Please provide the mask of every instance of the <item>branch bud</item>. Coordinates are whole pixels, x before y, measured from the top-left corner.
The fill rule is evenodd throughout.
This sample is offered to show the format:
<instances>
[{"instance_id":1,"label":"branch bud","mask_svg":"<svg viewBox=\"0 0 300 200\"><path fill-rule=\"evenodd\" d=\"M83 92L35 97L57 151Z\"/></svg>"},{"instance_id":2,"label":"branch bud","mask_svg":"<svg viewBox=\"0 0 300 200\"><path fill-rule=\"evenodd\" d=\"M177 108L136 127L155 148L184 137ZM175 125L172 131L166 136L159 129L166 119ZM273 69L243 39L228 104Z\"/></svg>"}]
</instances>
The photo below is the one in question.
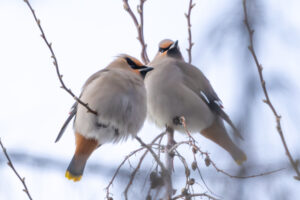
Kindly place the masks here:
<instances>
[{"instance_id":1,"label":"branch bud","mask_svg":"<svg viewBox=\"0 0 300 200\"><path fill-rule=\"evenodd\" d=\"M137 11L140 15L142 12L140 5L138 5L137 7Z\"/></svg>"},{"instance_id":2,"label":"branch bud","mask_svg":"<svg viewBox=\"0 0 300 200\"><path fill-rule=\"evenodd\" d=\"M126 11L130 11L129 10L128 4L124 3L123 6L123 7Z\"/></svg>"}]
</instances>

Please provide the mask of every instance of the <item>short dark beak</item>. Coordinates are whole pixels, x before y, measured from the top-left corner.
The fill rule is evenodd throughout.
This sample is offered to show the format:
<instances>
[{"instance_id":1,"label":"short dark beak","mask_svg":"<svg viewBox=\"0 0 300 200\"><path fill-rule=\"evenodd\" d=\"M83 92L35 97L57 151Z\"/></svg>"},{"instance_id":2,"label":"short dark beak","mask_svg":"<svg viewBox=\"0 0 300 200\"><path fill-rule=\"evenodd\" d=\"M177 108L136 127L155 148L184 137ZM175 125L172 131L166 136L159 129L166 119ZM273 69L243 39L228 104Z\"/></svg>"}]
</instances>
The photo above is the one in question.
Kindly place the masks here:
<instances>
[{"instance_id":1,"label":"short dark beak","mask_svg":"<svg viewBox=\"0 0 300 200\"><path fill-rule=\"evenodd\" d=\"M178 47L178 40L176 40L170 47L169 49L177 49Z\"/></svg>"},{"instance_id":2,"label":"short dark beak","mask_svg":"<svg viewBox=\"0 0 300 200\"><path fill-rule=\"evenodd\" d=\"M155 68L144 66L143 68L139 70L139 71L143 78L145 78L146 74L150 71L154 69Z\"/></svg>"}]
</instances>

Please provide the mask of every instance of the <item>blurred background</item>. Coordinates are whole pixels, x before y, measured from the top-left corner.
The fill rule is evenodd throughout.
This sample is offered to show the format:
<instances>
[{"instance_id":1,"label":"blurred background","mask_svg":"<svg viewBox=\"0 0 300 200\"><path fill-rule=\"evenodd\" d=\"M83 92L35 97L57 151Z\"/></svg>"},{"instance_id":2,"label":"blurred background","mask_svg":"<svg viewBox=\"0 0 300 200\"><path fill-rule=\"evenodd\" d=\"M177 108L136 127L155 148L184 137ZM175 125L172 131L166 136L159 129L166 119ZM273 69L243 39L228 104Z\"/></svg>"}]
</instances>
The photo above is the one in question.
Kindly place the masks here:
<instances>
[{"instance_id":1,"label":"blurred background","mask_svg":"<svg viewBox=\"0 0 300 200\"><path fill-rule=\"evenodd\" d=\"M139 147L138 143L132 140L116 145L107 144L95 151L89 160L82 180L78 183L70 182L63 176L74 151L74 138L71 125L58 144L54 142L60 128L67 116L73 100L60 86L48 49L44 43L30 11L22 0L1 0L0 5L0 89L1 93L0 136L18 172L26 178L26 182L33 199L104 199L106 187L115 171L126 155ZM295 174L291 167L276 129L275 119L269 108L261 101L264 97L260 84L256 67L248 50L248 34L243 23L242 0L196 0L191 17L193 42L192 63L204 72L223 102L225 109L244 136L244 141L235 140L248 155L248 161L241 167L237 166L225 151L200 135L195 135L203 151L208 151L212 159L218 167L233 175L252 175L282 168L286 168L276 174L248 179L234 179L217 172L213 167L206 167L202 156L197 157L205 185L197 173L191 173L197 183L194 188L196 193L205 192L221 199L288 199L297 199L300 194L300 182L293 179ZM127 53L139 58L141 49L133 21L124 9L122 1L38 0L30 0L32 5L56 54L64 82L74 93L78 95L85 80L93 73L106 66L120 53ZM263 72L271 100L282 117L282 126L289 149L295 160L300 157L300 137L299 132L300 120L300 67L300 2L296 0L248 0L248 13L251 26L255 29L254 46L259 59L264 68ZM188 10L189 1L175 0L147 0L144 6L144 28L148 54L151 61L157 51L159 41L166 38L178 40L185 59L189 58L185 49L188 47L187 21L183 14ZM23 191L21 183L6 164L6 160L1 151L0 156L0 199L28 199ZM149 186L149 175L153 167L153 158L149 155L142 165L140 171L129 192L129 199L145 199ZM112 186L113 199L124 199L123 192L133 170L127 162ZM178 195L185 182L184 168L179 160L175 159L174 185ZM144 141L149 142L162 131L147 121L139 135ZM191 165L193 158L190 148L184 147L179 149ZM142 154L138 154L129 160L134 168ZM129 3L135 12L139 1L133 0ZM176 133L175 141L186 140L185 136Z\"/></svg>"}]
</instances>

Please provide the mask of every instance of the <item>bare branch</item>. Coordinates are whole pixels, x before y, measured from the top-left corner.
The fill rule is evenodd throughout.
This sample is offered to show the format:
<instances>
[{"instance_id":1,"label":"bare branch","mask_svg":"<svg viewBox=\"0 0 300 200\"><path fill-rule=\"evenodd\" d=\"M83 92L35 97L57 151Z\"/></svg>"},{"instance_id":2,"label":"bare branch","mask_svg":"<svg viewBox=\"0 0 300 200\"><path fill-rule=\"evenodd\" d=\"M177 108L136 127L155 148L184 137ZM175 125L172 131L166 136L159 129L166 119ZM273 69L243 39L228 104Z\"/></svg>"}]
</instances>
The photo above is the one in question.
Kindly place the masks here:
<instances>
[{"instance_id":1,"label":"bare branch","mask_svg":"<svg viewBox=\"0 0 300 200\"><path fill-rule=\"evenodd\" d=\"M59 69L58 62L53 49L52 47L52 43L48 41L48 40L41 25L41 22L37 17L34 10L28 0L24 0L24 1L27 5L32 13L32 14L39 29L41 33L41 36L49 49L51 54L51 58L53 59L53 63L55 67L58 78L61 84L61 88L63 89L73 97L77 102L83 106L90 112L96 115L97 115L97 112L91 109L88 105L88 103L85 103L80 100L65 84L62 79L63 75L61 75Z\"/></svg>"},{"instance_id":2,"label":"bare branch","mask_svg":"<svg viewBox=\"0 0 300 200\"><path fill-rule=\"evenodd\" d=\"M110 198L110 194L109 189L115 179L121 168L124 164L130 157L134 155L140 151L144 149L144 147L142 147L140 148L135 150L125 157L125 158L121 163L114 174L108 185L105 189L106 189L106 198L108 199Z\"/></svg>"},{"instance_id":3,"label":"bare branch","mask_svg":"<svg viewBox=\"0 0 300 200\"><path fill-rule=\"evenodd\" d=\"M253 178L261 176L269 175L280 171L284 169L284 168L279 169L262 173L254 175L246 176L238 176L232 175L217 167L217 165L211 160L209 155L207 152L203 152L196 144L196 141L192 136L188 130L185 119L182 115L180 118L180 122L184 128L189 138L189 141L183 142L180 143L183 144L187 144L193 147L193 152L195 152L196 154L197 151L201 153L201 154L205 156L205 161L207 166L209 166L211 163L218 173L219 172L220 172L229 177L234 178L240 179ZM178 146L175 148L178 148L179 144Z\"/></svg>"},{"instance_id":4,"label":"bare branch","mask_svg":"<svg viewBox=\"0 0 300 200\"><path fill-rule=\"evenodd\" d=\"M165 172L167 172L167 170L161 161L156 154L151 148L150 146L146 144L137 136L135 137L140 144L144 147L146 147L150 152L155 160L158 164L162 170L163 174Z\"/></svg>"},{"instance_id":5,"label":"bare branch","mask_svg":"<svg viewBox=\"0 0 300 200\"><path fill-rule=\"evenodd\" d=\"M247 29L249 36L249 44L248 48L254 60L257 67L258 72L261 85L263 92L265 96L265 100L262 101L267 104L273 113L276 121L276 125L277 131L280 136L282 142L287 156L297 175L293 177L297 180L300 181L300 172L298 168L298 162L294 160L289 150L282 130L281 123L281 117L277 112L275 108L271 102L266 86L266 83L263 77L263 73L262 72L263 68L261 64L259 62L256 54L254 48L253 41L253 37L254 31L250 26L248 18L246 3L246 0L243 0L244 19L244 23Z\"/></svg>"},{"instance_id":6,"label":"bare branch","mask_svg":"<svg viewBox=\"0 0 300 200\"><path fill-rule=\"evenodd\" d=\"M192 61L192 48L194 44L192 41L192 37L191 28L192 27L191 22L191 14L192 8L197 4L193 4L193 0L190 0L189 2L189 6L188 11L185 15L187 19L188 35L188 37L189 47L186 49L188 53L188 62L191 63Z\"/></svg>"},{"instance_id":7,"label":"bare branch","mask_svg":"<svg viewBox=\"0 0 300 200\"><path fill-rule=\"evenodd\" d=\"M124 190L125 199L127 200L128 198L128 193L129 189L132 184L136 174L140 168L141 165L145 157L149 151L150 150L146 150L142 156L141 156L138 164L134 171L132 172L129 182L126 187L125 192ZM151 148L152 146L156 141L164 136L165 132L164 132L160 134L152 140L152 141L149 145Z\"/></svg>"},{"instance_id":8,"label":"bare branch","mask_svg":"<svg viewBox=\"0 0 300 200\"><path fill-rule=\"evenodd\" d=\"M171 177L171 173L164 165L159 158L157 154L153 151L149 145L146 145L138 136L134 137L137 139L140 144L148 149L157 163L160 167L162 171L162 176L164 180L164 184L165 184L167 190L166 197L167 200L170 200L172 195L172 192L169 191L170 184L172 185ZM171 189L173 192L172 186Z\"/></svg>"},{"instance_id":9,"label":"bare branch","mask_svg":"<svg viewBox=\"0 0 300 200\"><path fill-rule=\"evenodd\" d=\"M27 197L31 200L32 200L32 198L29 192L25 182L25 177L22 178L17 171L14 166L6 150L6 149L2 143L1 138L0 139L0 145L6 158L8 162L7 165L8 163L8 165L13 171L16 175L23 185L24 189L23 190L27 195Z\"/></svg>"},{"instance_id":10,"label":"bare branch","mask_svg":"<svg viewBox=\"0 0 300 200\"><path fill-rule=\"evenodd\" d=\"M137 7L137 12L139 13L140 21L139 23L137 19L137 18L133 12L128 2L128 0L123 0L124 5L123 5L125 10L128 12L132 19L136 27L138 35L138 38L137 38L140 42L142 48L141 53L141 57L143 61L145 64L149 63L149 60L146 49L147 48L147 44L145 43L144 36L144 19L143 12L144 4L146 0L140 0L140 4Z\"/></svg>"}]
</instances>

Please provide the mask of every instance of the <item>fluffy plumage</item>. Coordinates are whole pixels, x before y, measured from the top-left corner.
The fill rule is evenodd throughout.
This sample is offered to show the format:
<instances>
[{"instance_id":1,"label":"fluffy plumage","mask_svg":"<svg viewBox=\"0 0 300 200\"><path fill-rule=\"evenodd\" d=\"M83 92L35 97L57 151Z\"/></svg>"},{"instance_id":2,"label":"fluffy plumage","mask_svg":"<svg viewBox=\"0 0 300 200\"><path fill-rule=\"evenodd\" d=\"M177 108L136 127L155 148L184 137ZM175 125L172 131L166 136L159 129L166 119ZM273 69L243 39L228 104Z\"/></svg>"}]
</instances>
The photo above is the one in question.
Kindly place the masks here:
<instances>
[{"instance_id":1,"label":"fluffy plumage","mask_svg":"<svg viewBox=\"0 0 300 200\"><path fill-rule=\"evenodd\" d=\"M84 85L80 97L82 101L87 103L90 108L99 114L88 113L86 108L80 104L75 103L66 122L64 124L56 140L59 140L71 119L75 116L74 125L74 130L76 138L76 148L74 156L67 170L66 174L66 178L76 181L80 180L87 160L90 155L95 149L103 144L110 142L118 142L122 140L126 140L129 136L136 136L138 132L141 128L145 119L147 110L146 105L146 93L143 81L145 74L153 69L142 65L137 59L124 54L121 55L104 69L97 72L88 79Z\"/></svg>"},{"instance_id":2,"label":"fluffy plumage","mask_svg":"<svg viewBox=\"0 0 300 200\"><path fill-rule=\"evenodd\" d=\"M246 156L243 151L238 148L231 140L224 126L223 119L231 126L238 137L243 138L233 124L229 117L224 111L221 101L208 80L200 70L194 66L184 61L178 46L178 41L174 42L167 39L161 42L159 46L159 50L156 56L149 65L155 69L146 76L145 83L147 94L148 116L153 121L160 127L169 127L184 133L185 131L182 125L174 123L178 117L184 116L186 120L186 125L191 132L199 132L222 147L231 154L235 161L239 164L246 160Z\"/></svg>"}]
</instances>

